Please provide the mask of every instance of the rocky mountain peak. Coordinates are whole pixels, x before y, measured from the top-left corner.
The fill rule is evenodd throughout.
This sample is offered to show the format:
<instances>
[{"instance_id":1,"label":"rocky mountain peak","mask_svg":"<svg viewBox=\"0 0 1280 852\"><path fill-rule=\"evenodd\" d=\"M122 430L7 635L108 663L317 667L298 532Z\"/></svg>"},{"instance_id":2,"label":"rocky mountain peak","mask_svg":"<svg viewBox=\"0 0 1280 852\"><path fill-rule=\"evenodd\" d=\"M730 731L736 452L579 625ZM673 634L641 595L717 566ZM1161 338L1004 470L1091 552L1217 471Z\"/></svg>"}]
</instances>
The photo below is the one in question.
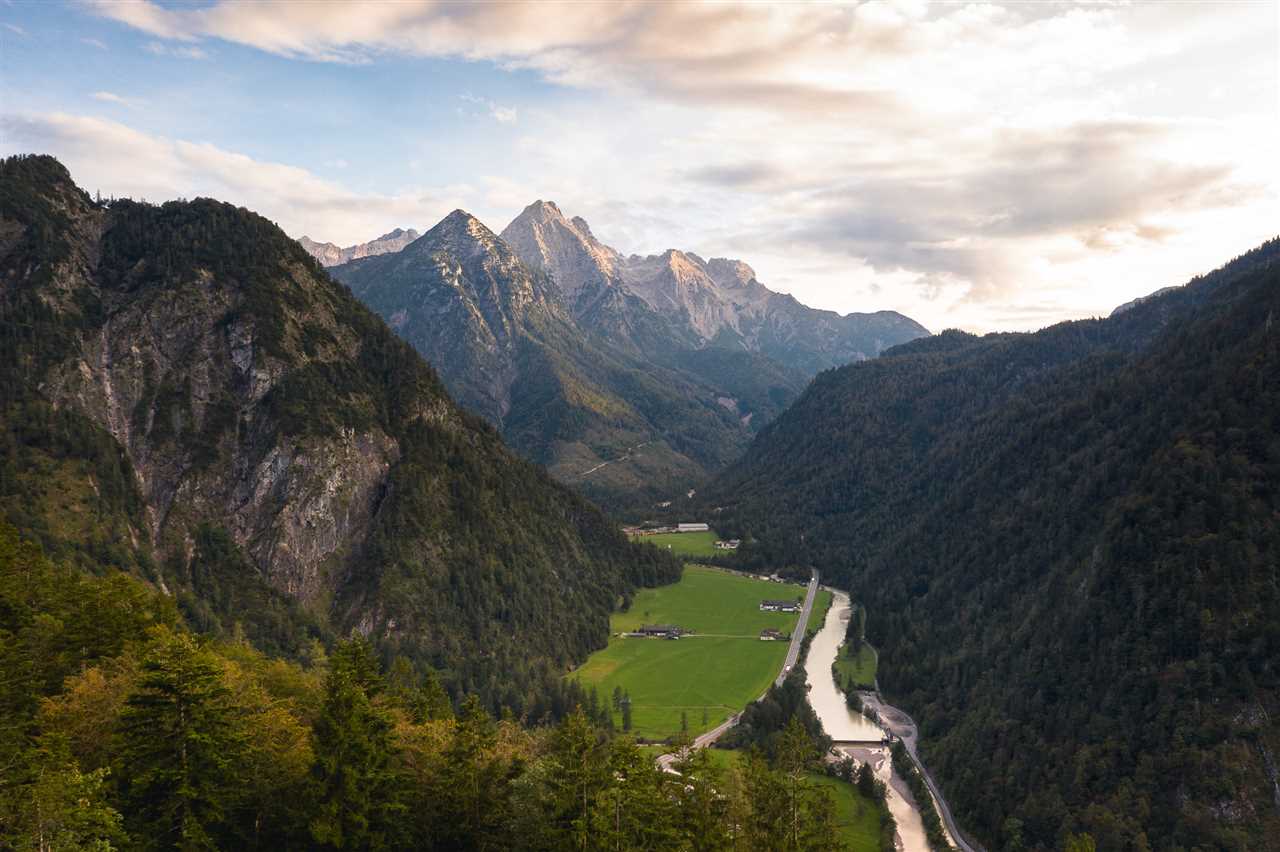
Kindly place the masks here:
<instances>
[{"instance_id":1,"label":"rocky mountain peak","mask_svg":"<svg viewBox=\"0 0 1280 852\"><path fill-rule=\"evenodd\" d=\"M431 252L448 251L461 260L473 259L482 255L496 254L514 261L510 251L491 230L473 215L462 209L455 209L411 245L418 250Z\"/></svg>"},{"instance_id":2,"label":"rocky mountain peak","mask_svg":"<svg viewBox=\"0 0 1280 852\"><path fill-rule=\"evenodd\" d=\"M305 235L297 239L300 245L324 266L331 267L356 259L399 251L420 236L416 230L397 228L371 241L357 244L343 248L331 242L319 242Z\"/></svg>"},{"instance_id":3,"label":"rocky mountain peak","mask_svg":"<svg viewBox=\"0 0 1280 852\"><path fill-rule=\"evenodd\" d=\"M566 306L591 326L624 338L641 327L678 329L677 335L691 347L727 341L809 374L871 356L885 348L928 333L923 327L897 314L839 314L809 308L792 298L773 291L760 282L753 268L739 259L708 258L673 247L659 254L625 256L597 239L581 216L568 219L555 203L539 200L525 208L502 232L501 237L529 267L549 272L564 293Z\"/></svg>"},{"instance_id":4,"label":"rocky mountain peak","mask_svg":"<svg viewBox=\"0 0 1280 852\"><path fill-rule=\"evenodd\" d=\"M741 260L722 258L711 258L706 264L707 271L716 282L724 287L744 287L757 277L754 269Z\"/></svg>"},{"instance_id":5,"label":"rocky mountain peak","mask_svg":"<svg viewBox=\"0 0 1280 852\"><path fill-rule=\"evenodd\" d=\"M405 237L411 241L418 238L421 235L414 229L404 229L397 227L391 231L377 238L374 242L378 242L397 239Z\"/></svg>"},{"instance_id":6,"label":"rocky mountain peak","mask_svg":"<svg viewBox=\"0 0 1280 852\"><path fill-rule=\"evenodd\" d=\"M552 201L545 201L540 199L527 206L517 218L528 217L540 222L561 221L566 219L559 207Z\"/></svg>"},{"instance_id":7,"label":"rocky mountain peak","mask_svg":"<svg viewBox=\"0 0 1280 852\"><path fill-rule=\"evenodd\" d=\"M568 220L555 203L539 200L528 206L502 231L501 238L528 267L549 273L560 288L567 306L573 307L583 292L595 294L615 281L620 257L617 252L597 240L581 216Z\"/></svg>"}]
</instances>

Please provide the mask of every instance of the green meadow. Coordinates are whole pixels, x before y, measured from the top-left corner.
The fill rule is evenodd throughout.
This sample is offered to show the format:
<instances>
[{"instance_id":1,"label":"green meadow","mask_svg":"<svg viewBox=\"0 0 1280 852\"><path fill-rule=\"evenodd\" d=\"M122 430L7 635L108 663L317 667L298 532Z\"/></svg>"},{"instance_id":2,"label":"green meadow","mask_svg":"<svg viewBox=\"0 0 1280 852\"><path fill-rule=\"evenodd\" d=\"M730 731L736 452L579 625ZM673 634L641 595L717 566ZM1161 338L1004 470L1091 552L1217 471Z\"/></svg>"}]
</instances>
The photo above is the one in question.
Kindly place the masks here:
<instances>
[{"instance_id":1,"label":"green meadow","mask_svg":"<svg viewBox=\"0 0 1280 852\"><path fill-rule=\"evenodd\" d=\"M874 688L877 669L877 658L873 649L868 645L864 643L858 655L853 655L847 645L840 648L835 664L838 675L838 682L843 687L845 683L852 682L856 688Z\"/></svg>"},{"instance_id":2,"label":"green meadow","mask_svg":"<svg viewBox=\"0 0 1280 852\"><path fill-rule=\"evenodd\" d=\"M606 648L592 655L573 675L589 690L593 685L606 704L619 685L632 699L632 734L646 739L663 739L680 731L683 714L693 735L711 729L763 694L777 675L786 657L787 641L759 641L760 630L771 627L790 635L798 619L798 614L759 612L759 602L764 598L781 599L803 597L805 587L744 577L711 568L689 565L676 585L638 591L629 610L611 617L611 637ZM673 624L696 633L678 640L623 638L617 635L650 623ZM829 593L819 592L814 618L824 610ZM615 713L615 722L621 726L621 715Z\"/></svg>"},{"instance_id":3,"label":"green meadow","mask_svg":"<svg viewBox=\"0 0 1280 852\"><path fill-rule=\"evenodd\" d=\"M713 530L707 532L665 533L633 537L637 540L670 550L673 554L681 556L702 557L713 556L718 552L714 546L719 537Z\"/></svg>"}]
</instances>

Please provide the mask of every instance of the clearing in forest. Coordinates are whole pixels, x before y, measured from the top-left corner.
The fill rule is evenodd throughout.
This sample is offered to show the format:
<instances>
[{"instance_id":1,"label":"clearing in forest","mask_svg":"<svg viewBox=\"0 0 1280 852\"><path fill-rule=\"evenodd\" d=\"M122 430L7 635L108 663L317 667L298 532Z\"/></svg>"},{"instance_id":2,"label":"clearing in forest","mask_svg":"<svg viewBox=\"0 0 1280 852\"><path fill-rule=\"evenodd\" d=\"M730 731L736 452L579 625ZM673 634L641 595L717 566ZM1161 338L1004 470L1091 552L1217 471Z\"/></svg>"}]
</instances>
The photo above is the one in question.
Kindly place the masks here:
<instances>
[{"instance_id":1,"label":"clearing in forest","mask_svg":"<svg viewBox=\"0 0 1280 852\"><path fill-rule=\"evenodd\" d=\"M806 587L796 584L780 584L690 564L679 582L663 587L638 591L628 611L612 615L609 646L593 655L572 674L586 689L597 688L601 704L611 707L615 686L631 695L632 734L649 739L663 739L679 732L684 718L692 735L711 729L763 694L777 675L786 656L788 641L760 641L760 631L771 627L789 636L799 619L796 613L760 612L760 600L802 598ZM672 625L695 632L676 640L618 636L647 624ZM820 591L810 621L818 625L829 603L830 592ZM622 729L623 713L614 711L615 726Z\"/></svg>"},{"instance_id":2,"label":"clearing in forest","mask_svg":"<svg viewBox=\"0 0 1280 852\"><path fill-rule=\"evenodd\" d=\"M678 556L707 557L730 552L717 550L715 543L718 539L717 533L713 531L704 532L664 533L635 536L636 540L665 549Z\"/></svg>"}]
</instances>

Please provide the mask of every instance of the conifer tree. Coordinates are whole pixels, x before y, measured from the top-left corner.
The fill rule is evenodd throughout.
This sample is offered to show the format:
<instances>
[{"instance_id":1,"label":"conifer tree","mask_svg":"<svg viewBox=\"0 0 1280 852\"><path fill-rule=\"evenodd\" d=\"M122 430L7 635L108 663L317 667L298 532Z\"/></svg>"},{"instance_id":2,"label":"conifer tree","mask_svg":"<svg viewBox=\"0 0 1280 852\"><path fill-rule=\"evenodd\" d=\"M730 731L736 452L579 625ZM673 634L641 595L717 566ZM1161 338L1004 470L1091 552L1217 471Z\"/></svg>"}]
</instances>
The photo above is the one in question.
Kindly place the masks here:
<instances>
[{"instance_id":1,"label":"conifer tree","mask_svg":"<svg viewBox=\"0 0 1280 852\"><path fill-rule=\"evenodd\" d=\"M134 834L148 849L217 849L216 839L237 799L245 735L237 709L233 704L217 657L199 645L195 638L157 627L142 663L142 672L136 691L128 698L121 722L124 743L121 764Z\"/></svg>"},{"instance_id":2,"label":"conifer tree","mask_svg":"<svg viewBox=\"0 0 1280 852\"><path fill-rule=\"evenodd\" d=\"M388 845L392 818L398 809L391 760L392 753L391 722L386 713L372 703L366 688L380 689L382 678L367 642L359 638L341 643L334 653L324 689L325 701L313 728L314 774L318 804L310 826L312 838L323 847L338 849L378 849Z\"/></svg>"}]
</instances>

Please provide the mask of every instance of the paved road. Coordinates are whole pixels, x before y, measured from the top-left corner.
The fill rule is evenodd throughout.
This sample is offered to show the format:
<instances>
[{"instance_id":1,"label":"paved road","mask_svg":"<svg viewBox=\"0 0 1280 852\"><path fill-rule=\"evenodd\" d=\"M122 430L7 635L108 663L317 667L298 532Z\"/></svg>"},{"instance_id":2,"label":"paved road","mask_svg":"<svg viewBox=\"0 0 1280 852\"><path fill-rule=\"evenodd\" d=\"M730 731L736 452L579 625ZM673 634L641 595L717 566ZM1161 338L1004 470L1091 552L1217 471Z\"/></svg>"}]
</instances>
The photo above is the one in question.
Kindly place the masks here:
<instances>
[{"instance_id":1,"label":"paved road","mask_svg":"<svg viewBox=\"0 0 1280 852\"><path fill-rule=\"evenodd\" d=\"M781 686L792 667L796 664L807 629L808 621L818 586L818 575L815 571L808 586L806 595L797 624L797 628L793 631L790 645L783 668L775 680L775 686Z\"/></svg>"},{"instance_id":2,"label":"paved road","mask_svg":"<svg viewBox=\"0 0 1280 852\"><path fill-rule=\"evenodd\" d=\"M965 852L986 852L983 848L965 839L960 830L940 789L935 780L919 757L917 750L918 727L912 718L904 711L883 702L878 693L860 692L864 704L875 709L881 722L903 741L905 747L925 781L934 799L940 816L948 832L959 848Z\"/></svg>"},{"instance_id":3,"label":"paved road","mask_svg":"<svg viewBox=\"0 0 1280 852\"><path fill-rule=\"evenodd\" d=\"M818 574L815 572L808 586L806 595L795 630L793 630L788 653L781 670L774 684L780 687L790 670L796 663L806 631L809 617L818 587ZM732 716L715 728L695 738L691 748L698 749L710 746L739 721L740 713ZM673 771L671 766L677 758L676 754L669 753L658 756L657 761L660 768L665 771ZM756 701L765 696L762 694Z\"/></svg>"}]
</instances>

